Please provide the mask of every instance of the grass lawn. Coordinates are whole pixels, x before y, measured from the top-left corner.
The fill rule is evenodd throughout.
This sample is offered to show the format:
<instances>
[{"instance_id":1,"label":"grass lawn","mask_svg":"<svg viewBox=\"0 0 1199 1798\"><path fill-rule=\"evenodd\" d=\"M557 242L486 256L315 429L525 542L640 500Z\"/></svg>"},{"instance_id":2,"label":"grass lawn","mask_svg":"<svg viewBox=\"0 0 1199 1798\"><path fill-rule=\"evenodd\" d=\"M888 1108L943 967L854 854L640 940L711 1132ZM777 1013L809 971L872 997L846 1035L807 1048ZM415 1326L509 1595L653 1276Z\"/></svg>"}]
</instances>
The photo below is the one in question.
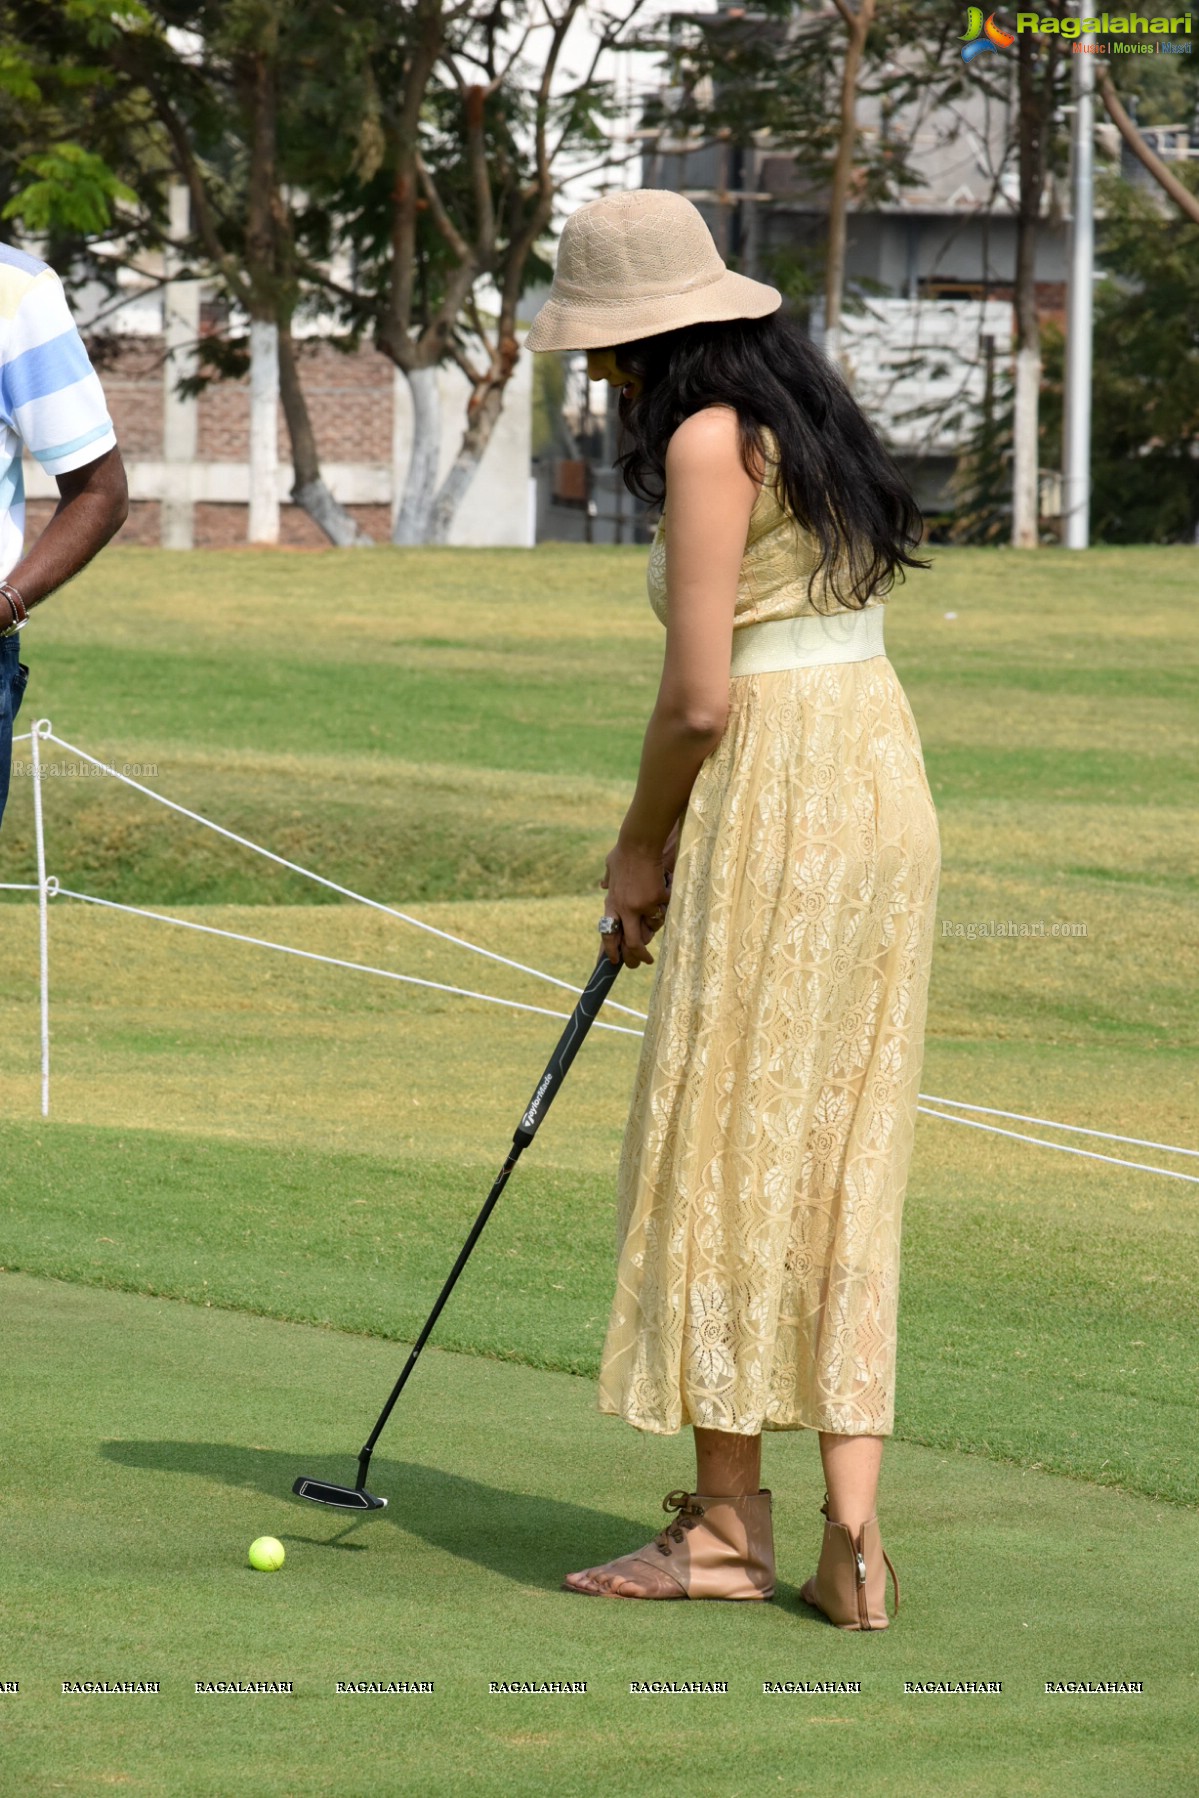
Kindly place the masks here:
<instances>
[{"instance_id":1,"label":"grass lawn","mask_svg":"<svg viewBox=\"0 0 1199 1798\"><path fill-rule=\"evenodd\" d=\"M766 1437L783 1583L769 1607L592 1604L557 1589L562 1572L647 1540L662 1493L689 1480L690 1437L648 1438L594 1412L594 1378L613 1287L615 1174L637 1036L595 1029L495 1213L380 1446L375 1483L392 1508L356 1531L289 1495L296 1472L350 1480L356 1451L488 1190L561 1027L557 1019L284 956L59 898L51 904L52 1113L38 1115L37 916L26 895L5 894L5 1120L0 1126L0 1260L9 1446L3 1531L5 1783L24 1792L208 1794L756 1792L1169 1795L1194 1791L1199 1490L1193 1285L1199 1188L923 1117L906 1201L896 1426L879 1507L904 1590L898 1625L875 1639L835 1632L797 1601L819 1546L820 1461L807 1431ZM23 714L237 832L445 931L580 986L594 964L599 875L631 793L664 639L644 597L644 551L548 545L536 551L377 551L362 555L110 553L50 604L22 643L33 670ZM942 824L943 868L923 1092L1169 1143L1192 1144L1196 1025L1194 551L1166 548L1065 554L950 551L892 599L887 648L913 703ZM566 1013L571 994L299 879L99 776L47 745L47 868L65 887L275 942ZM18 744L0 881L34 878L28 745ZM654 970L622 973L602 1018L636 1032ZM763 1680L862 1679L852 1698L767 1697ZM159 1696L63 1696L63 1679L160 1679ZM488 1679L587 1679L587 1695L489 1695ZM635 1678L729 1680L728 1694L633 1697ZM292 1695L197 1696L204 1678L292 1679ZM434 1680L426 1695L338 1697L336 1679ZM1003 1680L1002 1695L905 1695L904 1680ZM1046 1680L1142 1680L1143 1694L1045 1694ZM288 1545L281 1574L251 1574L244 1547L263 1532ZM1195 1161L1102 1141L1100 1151L1194 1173ZM1043 937L987 934L999 920L1046 926Z\"/></svg>"},{"instance_id":2,"label":"grass lawn","mask_svg":"<svg viewBox=\"0 0 1199 1798\"><path fill-rule=\"evenodd\" d=\"M820 1462L806 1431L771 1445L779 1583L772 1604L656 1605L589 1600L557 1589L562 1572L644 1541L660 1496L682 1478L683 1443L646 1437L594 1412L585 1382L512 1363L427 1349L372 1471L390 1507L365 1525L289 1497L297 1472L349 1481L364 1419L396 1376L396 1346L247 1315L14 1276L5 1284L8 1520L0 1544L8 1666L21 1674L21 1695L5 1699L6 1791L95 1795L113 1789L189 1798L237 1792L280 1798L309 1793L686 1794L749 1798L764 1791L855 1798L866 1788L897 1798L1182 1794L1196 1789L1194 1591L1199 1569L1192 1512L1077 1481L896 1441L884 1474L889 1549L901 1580L901 1613L890 1631L864 1637L834 1630L797 1599L819 1541ZM158 1695L62 1695L62 1680L159 1680ZM281 1538L288 1558L279 1574L251 1573L244 1551L260 1532ZM630 1694L632 1681L727 1681L727 1693ZM905 1682L997 1681L1001 1694L905 1693ZM292 1682L288 1694L196 1693L197 1681ZM336 1682L433 1682L433 1692L337 1695ZM1142 1680L1141 1693L1044 1692L1046 1682ZM491 1693L490 1682L586 1681L586 1693ZM764 1693L764 1682L859 1683L850 1693Z\"/></svg>"}]
</instances>

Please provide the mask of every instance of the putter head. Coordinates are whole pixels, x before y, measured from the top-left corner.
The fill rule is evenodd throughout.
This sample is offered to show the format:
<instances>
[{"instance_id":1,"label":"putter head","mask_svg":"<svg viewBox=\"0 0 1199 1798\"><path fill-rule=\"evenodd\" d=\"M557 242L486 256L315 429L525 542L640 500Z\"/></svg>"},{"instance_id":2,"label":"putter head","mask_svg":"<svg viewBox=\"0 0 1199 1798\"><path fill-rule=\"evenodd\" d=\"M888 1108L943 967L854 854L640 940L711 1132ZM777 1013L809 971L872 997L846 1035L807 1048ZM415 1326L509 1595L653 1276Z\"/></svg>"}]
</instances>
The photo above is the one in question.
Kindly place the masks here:
<instances>
[{"instance_id":1,"label":"putter head","mask_svg":"<svg viewBox=\"0 0 1199 1798\"><path fill-rule=\"evenodd\" d=\"M294 1483L292 1490L296 1495L324 1505L355 1511L374 1511L386 1508L387 1498L373 1495L362 1488L349 1488L301 1475Z\"/></svg>"}]
</instances>

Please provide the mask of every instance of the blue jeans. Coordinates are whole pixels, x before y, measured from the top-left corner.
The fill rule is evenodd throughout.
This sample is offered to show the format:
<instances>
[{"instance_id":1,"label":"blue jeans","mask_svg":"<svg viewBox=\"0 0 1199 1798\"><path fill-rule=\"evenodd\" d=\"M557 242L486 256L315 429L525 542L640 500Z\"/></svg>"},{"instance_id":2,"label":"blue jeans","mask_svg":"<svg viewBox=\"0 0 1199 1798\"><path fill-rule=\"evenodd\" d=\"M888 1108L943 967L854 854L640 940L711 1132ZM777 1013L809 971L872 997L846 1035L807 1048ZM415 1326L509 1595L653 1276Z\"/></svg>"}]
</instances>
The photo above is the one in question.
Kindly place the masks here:
<instances>
[{"instance_id":1,"label":"blue jeans","mask_svg":"<svg viewBox=\"0 0 1199 1798\"><path fill-rule=\"evenodd\" d=\"M13 724L21 705L29 670L18 658L19 635L0 640L0 823L2 821L10 784L12 749Z\"/></svg>"}]
</instances>

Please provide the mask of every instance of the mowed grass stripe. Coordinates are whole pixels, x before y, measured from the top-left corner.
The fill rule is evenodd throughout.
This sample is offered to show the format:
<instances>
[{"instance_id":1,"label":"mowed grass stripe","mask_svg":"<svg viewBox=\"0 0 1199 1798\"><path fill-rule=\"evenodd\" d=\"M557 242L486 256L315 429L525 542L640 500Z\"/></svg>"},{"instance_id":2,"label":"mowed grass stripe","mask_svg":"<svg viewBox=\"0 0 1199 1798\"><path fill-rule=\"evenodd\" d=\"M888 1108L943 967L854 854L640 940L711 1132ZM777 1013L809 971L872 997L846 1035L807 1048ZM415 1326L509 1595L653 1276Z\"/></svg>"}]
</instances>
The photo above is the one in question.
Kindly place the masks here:
<instances>
[{"instance_id":1,"label":"mowed grass stripe","mask_svg":"<svg viewBox=\"0 0 1199 1798\"><path fill-rule=\"evenodd\" d=\"M644 595L644 550L546 546L534 552L390 552L334 558L223 553L180 560L160 551L110 551L39 614L25 718L48 713L60 733L99 754L154 764L150 785L283 852L321 858L336 877L395 899L585 892L632 789L665 641ZM1094 832L1095 854L1080 859L1120 877L1180 856L1178 818L1192 806L1196 720L1186 671L1197 659L1189 550L1092 552L1085 569L1048 551L1015 558L992 552L936 551L934 569L895 591L887 617L888 650L914 704L947 843L993 817L999 865L1012 829L1031 830L1048 858L1058 825L1112 808L1113 829ZM176 902L277 900L277 880L154 815L151 803L69 778L48 783L59 877L113 893L122 880ZM32 862L27 787L19 778L0 850L0 878L21 878ZM542 810L545 778L586 789L572 817ZM453 789L452 769L465 779L493 774L509 785L506 802L482 785L474 804ZM1131 807L1140 821L1132 834L1118 827ZM329 606L330 569L336 568L337 607ZM612 789L607 804L593 797L596 782ZM320 904L317 888L287 895Z\"/></svg>"},{"instance_id":2,"label":"mowed grass stripe","mask_svg":"<svg viewBox=\"0 0 1199 1798\"><path fill-rule=\"evenodd\" d=\"M1187 1412L1199 1369L1190 1280L1199 1225L1199 1200L1135 1206L1115 1169L1087 1175L1103 1209L1102 1228L1057 1200L1070 1184L1047 1168L1036 1200L1012 1198L1008 1170L971 1168L968 1195L920 1155L905 1212L897 1436L1051 1470L1192 1506L1199 1500L1199 1481L1187 1439ZM411 1154L403 1160L249 1147L190 1137L43 1124L5 1128L6 1160L24 1170L0 1214L3 1266L31 1274L179 1298L408 1342L415 1339L488 1192L506 1145L498 1144L492 1173ZM524 1157L436 1328L442 1348L595 1378L615 1277L612 1179L538 1164L534 1146ZM967 1143L940 1150L970 1161Z\"/></svg>"}]
</instances>

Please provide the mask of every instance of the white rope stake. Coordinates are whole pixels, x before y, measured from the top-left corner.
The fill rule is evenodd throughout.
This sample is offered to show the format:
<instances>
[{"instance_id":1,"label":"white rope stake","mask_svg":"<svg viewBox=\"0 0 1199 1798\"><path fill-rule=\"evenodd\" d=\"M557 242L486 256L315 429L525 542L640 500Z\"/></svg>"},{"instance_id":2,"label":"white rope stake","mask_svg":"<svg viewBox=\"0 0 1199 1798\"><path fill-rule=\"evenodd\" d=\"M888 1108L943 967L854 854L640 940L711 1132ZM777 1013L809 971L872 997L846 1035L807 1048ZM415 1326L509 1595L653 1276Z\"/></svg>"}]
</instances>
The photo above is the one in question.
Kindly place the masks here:
<instances>
[{"instance_id":1,"label":"white rope stake","mask_svg":"<svg viewBox=\"0 0 1199 1798\"><path fill-rule=\"evenodd\" d=\"M1152 1173L1190 1183L1199 1184L1198 1176L1141 1164L1060 1143L1050 1142L949 1113L941 1113L919 1104L917 1110L931 1116L1051 1149L1101 1161L1123 1167Z\"/></svg>"},{"instance_id":2,"label":"white rope stake","mask_svg":"<svg viewBox=\"0 0 1199 1798\"><path fill-rule=\"evenodd\" d=\"M1162 1150L1181 1155L1199 1157L1199 1150L1191 1149L1084 1127L1061 1123L999 1109L952 1100L930 1095L918 1094L919 1098L934 1104L947 1105L957 1109L1003 1117L1099 1138Z\"/></svg>"},{"instance_id":3,"label":"white rope stake","mask_svg":"<svg viewBox=\"0 0 1199 1798\"><path fill-rule=\"evenodd\" d=\"M48 898L40 769L40 739L50 731L49 720L36 720L30 734L38 886L41 1067L41 1112L44 1118L49 1116L50 1094L49 978L48 963Z\"/></svg>"},{"instance_id":4,"label":"white rope stake","mask_svg":"<svg viewBox=\"0 0 1199 1798\"><path fill-rule=\"evenodd\" d=\"M568 1020L571 1015L528 1004L505 999L313 952L120 903L64 888L52 877L47 884L48 897L67 897L80 902L134 915L186 929L328 965L366 973L391 980L497 1004L505 1007ZM596 1019L590 1028L615 1031L640 1038L643 1033Z\"/></svg>"},{"instance_id":5,"label":"white rope stake","mask_svg":"<svg viewBox=\"0 0 1199 1798\"><path fill-rule=\"evenodd\" d=\"M584 989L455 936L395 908L369 898L273 852L156 792L58 736L47 725L46 736L61 747L121 782L146 795L158 803L275 863L343 896L484 956L579 995ZM644 1019L648 1014L608 999L607 1003L615 1010Z\"/></svg>"}]
</instances>

